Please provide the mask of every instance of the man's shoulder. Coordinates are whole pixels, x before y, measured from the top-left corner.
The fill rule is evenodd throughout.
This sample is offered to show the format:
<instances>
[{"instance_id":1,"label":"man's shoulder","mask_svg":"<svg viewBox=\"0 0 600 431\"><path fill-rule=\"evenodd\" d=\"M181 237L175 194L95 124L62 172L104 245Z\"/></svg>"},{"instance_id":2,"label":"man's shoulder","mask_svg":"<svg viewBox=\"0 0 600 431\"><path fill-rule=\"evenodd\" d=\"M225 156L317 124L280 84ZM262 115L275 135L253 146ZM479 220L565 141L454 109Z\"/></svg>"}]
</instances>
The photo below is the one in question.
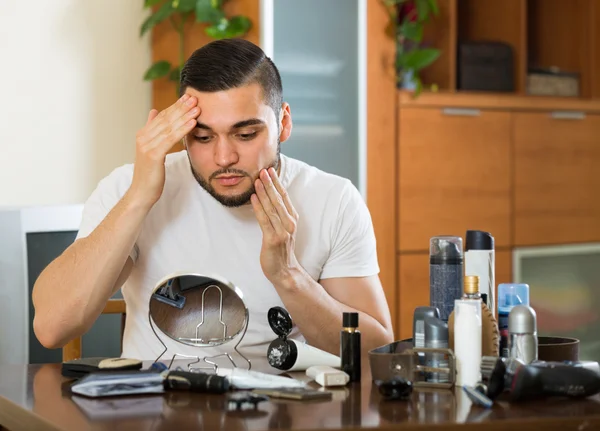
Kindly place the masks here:
<instances>
[{"instance_id":1,"label":"man's shoulder","mask_svg":"<svg viewBox=\"0 0 600 431\"><path fill-rule=\"evenodd\" d=\"M286 156L285 159L286 167L285 180L287 186L313 195L330 195L331 193L340 194L351 192L355 187L349 179L322 170L305 162Z\"/></svg>"}]
</instances>

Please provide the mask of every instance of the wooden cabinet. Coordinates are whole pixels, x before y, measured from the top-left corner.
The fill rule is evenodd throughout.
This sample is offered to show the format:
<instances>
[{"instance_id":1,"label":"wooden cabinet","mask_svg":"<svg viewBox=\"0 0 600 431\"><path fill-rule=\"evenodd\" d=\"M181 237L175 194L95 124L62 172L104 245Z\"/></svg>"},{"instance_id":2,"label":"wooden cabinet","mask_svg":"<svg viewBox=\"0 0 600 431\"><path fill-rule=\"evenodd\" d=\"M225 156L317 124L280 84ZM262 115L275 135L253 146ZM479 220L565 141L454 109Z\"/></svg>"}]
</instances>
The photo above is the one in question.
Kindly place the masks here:
<instances>
[{"instance_id":1,"label":"wooden cabinet","mask_svg":"<svg viewBox=\"0 0 600 431\"><path fill-rule=\"evenodd\" d=\"M394 337L398 340L412 337L412 322L414 309L419 306L428 306L430 298L429 291L429 257L427 251L422 253L406 254L400 255L398 259L399 277L399 312L397 329ZM496 278L495 282L496 286L501 283L512 282L512 251L508 250L496 250Z\"/></svg>"},{"instance_id":2,"label":"wooden cabinet","mask_svg":"<svg viewBox=\"0 0 600 431\"><path fill-rule=\"evenodd\" d=\"M446 234L464 236L467 229L478 229L491 232L495 237L497 247L510 245L510 184L511 113L470 109L434 109L408 108L400 110L398 166L399 172L398 243L400 252L427 250L431 236Z\"/></svg>"},{"instance_id":3,"label":"wooden cabinet","mask_svg":"<svg viewBox=\"0 0 600 431\"><path fill-rule=\"evenodd\" d=\"M515 167L515 246L600 241L600 176L597 163L600 159L600 115L579 114L571 112L547 113L514 113Z\"/></svg>"}]
</instances>

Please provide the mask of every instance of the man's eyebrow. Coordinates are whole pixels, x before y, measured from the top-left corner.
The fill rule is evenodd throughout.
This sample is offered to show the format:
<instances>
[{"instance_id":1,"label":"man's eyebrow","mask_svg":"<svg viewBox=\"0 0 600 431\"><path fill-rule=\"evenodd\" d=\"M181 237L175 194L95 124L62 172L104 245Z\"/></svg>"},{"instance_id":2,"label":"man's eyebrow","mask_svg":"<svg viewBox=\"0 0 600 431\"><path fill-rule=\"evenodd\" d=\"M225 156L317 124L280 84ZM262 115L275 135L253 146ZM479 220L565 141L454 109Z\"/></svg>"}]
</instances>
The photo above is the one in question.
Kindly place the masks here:
<instances>
[{"instance_id":1,"label":"man's eyebrow","mask_svg":"<svg viewBox=\"0 0 600 431\"><path fill-rule=\"evenodd\" d=\"M232 127L232 129L237 129L255 125L265 125L267 124L263 121L259 119L255 118L251 119L245 120L235 123Z\"/></svg>"},{"instance_id":2,"label":"man's eyebrow","mask_svg":"<svg viewBox=\"0 0 600 431\"><path fill-rule=\"evenodd\" d=\"M251 118L253 119L244 120L236 123L230 128L233 129L238 129L250 126L257 125L267 125L264 121L257 118ZM198 121L196 125L197 130L198 129L202 129L210 131L212 131L211 127L199 121Z\"/></svg>"},{"instance_id":3,"label":"man's eyebrow","mask_svg":"<svg viewBox=\"0 0 600 431\"><path fill-rule=\"evenodd\" d=\"M196 125L196 128L200 129L209 130L209 131L212 130L209 126L205 124L198 121Z\"/></svg>"}]
</instances>

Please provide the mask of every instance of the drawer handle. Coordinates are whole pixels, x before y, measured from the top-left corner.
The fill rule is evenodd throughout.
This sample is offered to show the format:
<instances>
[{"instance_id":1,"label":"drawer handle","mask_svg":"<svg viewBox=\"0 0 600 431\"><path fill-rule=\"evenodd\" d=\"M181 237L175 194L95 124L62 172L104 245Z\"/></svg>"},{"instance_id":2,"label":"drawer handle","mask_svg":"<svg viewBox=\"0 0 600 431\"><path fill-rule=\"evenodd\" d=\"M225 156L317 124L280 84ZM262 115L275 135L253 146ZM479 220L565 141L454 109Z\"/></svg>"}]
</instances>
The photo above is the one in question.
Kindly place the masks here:
<instances>
[{"instance_id":1,"label":"drawer handle","mask_svg":"<svg viewBox=\"0 0 600 431\"><path fill-rule=\"evenodd\" d=\"M552 119L574 120L583 120L586 118L586 114L584 112L572 111L553 111L550 115Z\"/></svg>"},{"instance_id":2,"label":"drawer handle","mask_svg":"<svg viewBox=\"0 0 600 431\"><path fill-rule=\"evenodd\" d=\"M482 112L478 109L474 109L456 108L443 108L442 111L444 115L457 116L479 116Z\"/></svg>"}]
</instances>

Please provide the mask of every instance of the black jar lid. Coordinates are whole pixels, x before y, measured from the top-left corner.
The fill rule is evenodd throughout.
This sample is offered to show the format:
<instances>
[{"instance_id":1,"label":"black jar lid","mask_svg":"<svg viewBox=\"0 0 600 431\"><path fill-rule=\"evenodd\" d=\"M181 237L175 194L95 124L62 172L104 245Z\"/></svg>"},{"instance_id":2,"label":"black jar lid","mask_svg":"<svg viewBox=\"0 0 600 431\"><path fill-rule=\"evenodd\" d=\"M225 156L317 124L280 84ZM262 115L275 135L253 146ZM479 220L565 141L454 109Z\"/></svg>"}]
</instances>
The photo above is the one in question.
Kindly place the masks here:
<instances>
[{"instance_id":1,"label":"black jar lid","mask_svg":"<svg viewBox=\"0 0 600 431\"><path fill-rule=\"evenodd\" d=\"M295 343L289 340L278 338L271 342L268 348L267 355L268 363L275 368L284 371L288 370L293 367L297 360L298 356L298 351Z\"/></svg>"},{"instance_id":2,"label":"black jar lid","mask_svg":"<svg viewBox=\"0 0 600 431\"><path fill-rule=\"evenodd\" d=\"M269 309L268 314L268 321L270 326L276 335L285 339L291 332L293 328L293 322L291 317L289 313L282 307L277 306Z\"/></svg>"}]
</instances>

